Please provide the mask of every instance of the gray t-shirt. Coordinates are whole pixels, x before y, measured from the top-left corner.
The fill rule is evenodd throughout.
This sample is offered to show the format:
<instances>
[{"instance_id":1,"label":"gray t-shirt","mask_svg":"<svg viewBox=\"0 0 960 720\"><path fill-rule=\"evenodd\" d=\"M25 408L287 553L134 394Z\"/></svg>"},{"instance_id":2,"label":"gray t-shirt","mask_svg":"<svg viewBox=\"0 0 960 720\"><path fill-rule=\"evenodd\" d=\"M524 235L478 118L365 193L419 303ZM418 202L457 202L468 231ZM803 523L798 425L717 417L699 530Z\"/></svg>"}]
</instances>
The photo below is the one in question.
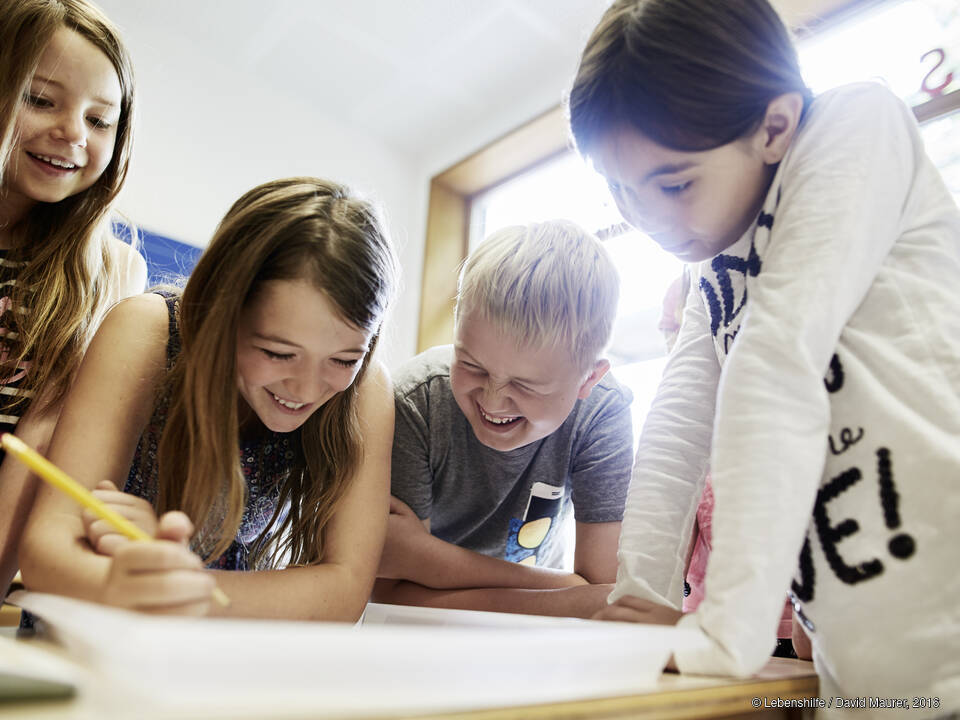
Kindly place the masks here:
<instances>
[{"instance_id":1,"label":"gray t-shirt","mask_svg":"<svg viewBox=\"0 0 960 720\"><path fill-rule=\"evenodd\" d=\"M550 567L562 566L564 538L559 529L572 504L576 521L591 523L621 521L632 467L631 392L619 386L609 373L595 386L587 399L578 400L564 423L552 435L511 451L499 452L480 443L454 398L450 383L450 366L454 350L449 345L432 348L408 361L395 376L396 424L392 460L392 493L410 506L421 519L430 518L432 535L465 548L505 560Z\"/></svg>"}]
</instances>

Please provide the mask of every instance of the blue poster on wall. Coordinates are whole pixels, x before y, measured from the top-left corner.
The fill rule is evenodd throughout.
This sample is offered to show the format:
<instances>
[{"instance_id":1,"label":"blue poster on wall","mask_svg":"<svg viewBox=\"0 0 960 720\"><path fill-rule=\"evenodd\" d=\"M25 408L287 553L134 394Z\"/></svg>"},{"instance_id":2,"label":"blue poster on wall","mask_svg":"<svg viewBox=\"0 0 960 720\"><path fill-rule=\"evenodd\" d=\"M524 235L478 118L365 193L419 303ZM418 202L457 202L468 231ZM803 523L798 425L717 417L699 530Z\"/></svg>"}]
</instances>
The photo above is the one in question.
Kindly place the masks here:
<instances>
[{"instance_id":1,"label":"blue poster on wall","mask_svg":"<svg viewBox=\"0 0 960 720\"><path fill-rule=\"evenodd\" d=\"M203 250L160 234L137 228L140 241L139 250L146 260L148 272L147 288L161 284L184 285ZM121 222L113 222L113 229L116 236L126 242L130 243L131 231L130 226Z\"/></svg>"}]
</instances>

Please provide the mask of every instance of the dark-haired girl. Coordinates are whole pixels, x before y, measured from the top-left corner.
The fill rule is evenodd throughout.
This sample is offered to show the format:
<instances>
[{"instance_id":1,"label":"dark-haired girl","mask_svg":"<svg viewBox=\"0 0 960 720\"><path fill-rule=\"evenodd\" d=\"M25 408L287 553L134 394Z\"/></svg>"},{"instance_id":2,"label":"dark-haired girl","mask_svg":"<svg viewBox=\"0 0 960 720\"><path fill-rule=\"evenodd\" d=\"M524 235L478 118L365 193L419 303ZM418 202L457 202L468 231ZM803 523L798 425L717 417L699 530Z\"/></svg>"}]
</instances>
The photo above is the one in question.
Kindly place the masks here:
<instances>
[{"instance_id":1,"label":"dark-haired girl","mask_svg":"<svg viewBox=\"0 0 960 720\"><path fill-rule=\"evenodd\" d=\"M578 146L605 178L624 217L665 249L691 264L693 280L679 336L641 436L620 546L620 576L605 618L675 623L679 616L685 548L708 463L714 486L713 550L707 570L703 603L678 623L702 634L704 645L675 654L681 672L751 674L763 665L773 648L784 595L791 591L798 619L811 639L823 697L910 697L909 717L944 715L960 707L960 575L951 571L960 555L960 212L926 153L912 113L900 100L879 84L852 84L813 97L803 82L788 32L766 0L619 0L609 9L587 43L569 101L570 123Z\"/></svg>"}]
</instances>

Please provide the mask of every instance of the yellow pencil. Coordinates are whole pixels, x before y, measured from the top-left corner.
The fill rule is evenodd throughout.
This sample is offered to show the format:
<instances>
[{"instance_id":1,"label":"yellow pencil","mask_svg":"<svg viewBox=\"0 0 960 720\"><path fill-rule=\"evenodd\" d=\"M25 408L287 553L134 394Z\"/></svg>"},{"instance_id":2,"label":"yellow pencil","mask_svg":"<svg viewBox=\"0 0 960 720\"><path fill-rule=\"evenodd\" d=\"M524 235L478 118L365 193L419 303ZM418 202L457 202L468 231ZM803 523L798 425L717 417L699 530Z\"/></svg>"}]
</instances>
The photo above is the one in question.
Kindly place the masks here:
<instances>
[{"instance_id":1,"label":"yellow pencil","mask_svg":"<svg viewBox=\"0 0 960 720\"><path fill-rule=\"evenodd\" d=\"M3 433L0 437L0 444L8 452L26 465L45 481L66 494L78 503L94 512L97 516L111 524L119 532L132 540L151 541L155 540L139 527L109 507L76 481L55 465L34 450L21 440L10 433ZM230 604L228 596L216 586L213 591L213 597L222 607Z\"/></svg>"}]
</instances>

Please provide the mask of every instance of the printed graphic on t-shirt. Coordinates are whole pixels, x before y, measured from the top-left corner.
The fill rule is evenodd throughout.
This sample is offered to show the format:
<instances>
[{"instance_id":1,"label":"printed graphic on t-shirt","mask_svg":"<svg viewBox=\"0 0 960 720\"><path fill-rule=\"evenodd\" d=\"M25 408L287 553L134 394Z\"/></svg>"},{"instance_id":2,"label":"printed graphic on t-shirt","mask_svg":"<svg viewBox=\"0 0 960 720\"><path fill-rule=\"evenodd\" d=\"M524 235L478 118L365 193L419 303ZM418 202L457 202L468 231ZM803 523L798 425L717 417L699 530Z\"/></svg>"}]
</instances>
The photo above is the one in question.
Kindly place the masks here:
<instances>
[{"instance_id":1,"label":"printed graphic on t-shirt","mask_svg":"<svg viewBox=\"0 0 960 720\"><path fill-rule=\"evenodd\" d=\"M506 560L527 565L536 565L539 551L548 535L559 513L563 497L564 487L536 481L532 486L523 518L511 518L509 526L504 556Z\"/></svg>"},{"instance_id":2,"label":"printed graphic on t-shirt","mask_svg":"<svg viewBox=\"0 0 960 720\"><path fill-rule=\"evenodd\" d=\"M766 204L759 214L753 229L724 251L699 267L700 276L698 287L710 318L710 327L719 361L722 366L739 331L748 297L747 280L760 274L762 267L762 256L769 242L775 219L774 213L780 201L781 193L779 175L767 196Z\"/></svg>"},{"instance_id":3,"label":"printed graphic on t-shirt","mask_svg":"<svg viewBox=\"0 0 960 720\"><path fill-rule=\"evenodd\" d=\"M828 454L824 477L816 498L811 526L800 553L798 570L791 587L791 596L799 618L810 631L815 631L815 623L801 605L817 599L821 573L829 572L844 585L853 586L877 578L885 572L889 563L907 561L919 550L916 539L903 525L901 513L901 496L896 483L897 456L889 442L879 439L884 424L859 395L864 392L852 389L841 350L832 356L824 383L830 395L834 415L828 440ZM877 428L873 437L871 425Z\"/></svg>"}]
</instances>

